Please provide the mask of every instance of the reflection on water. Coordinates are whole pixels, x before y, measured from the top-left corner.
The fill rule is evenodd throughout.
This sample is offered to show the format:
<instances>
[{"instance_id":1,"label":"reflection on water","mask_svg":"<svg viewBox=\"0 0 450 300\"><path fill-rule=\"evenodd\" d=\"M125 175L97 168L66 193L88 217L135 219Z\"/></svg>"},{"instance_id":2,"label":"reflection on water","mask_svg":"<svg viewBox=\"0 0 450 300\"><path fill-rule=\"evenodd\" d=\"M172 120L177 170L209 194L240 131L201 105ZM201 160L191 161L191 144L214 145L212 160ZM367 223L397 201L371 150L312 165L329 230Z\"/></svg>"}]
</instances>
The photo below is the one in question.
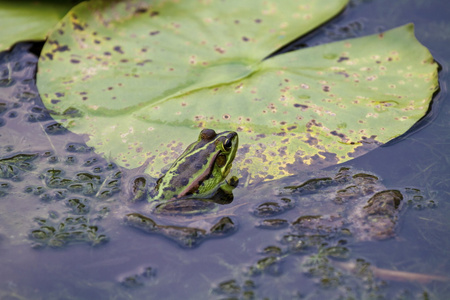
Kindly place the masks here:
<instances>
[{"instance_id":1,"label":"reflection on water","mask_svg":"<svg viewBox=\"0 0 450 300\"><path fill-rule=\"evenodd\" d=\"M348 164L323 171L299 175L247 189L238 186L233 203L199 215L178 217L150 215L143 204L128 203L120 196L122 173L113 162L106 161L91 148L86 146L82 137L74 135L53 121L41 103L33 80L37 58L27 51L30 45L20 44L12 52L0 54L0 267L0 297L8 299L49 299L53 298L100 299L140 297L145 299L214 298L258 299L265 297L270 299L377 298L425 299L429 297L442 298L449 295L447 278L450 272L447 256L449 222L447 217L449 209L444 196L448 188L448 154L436 145L449 143L448 122L436 121L434 130L441 131L423 142L414 136L390 148L383 148ZM123 219L127 215L140 213L159 222L147 232L133 228ZM219 229L226 230L232 221L232 231L220 238L201 240L203 229L209 235L216 221L231 220L220 224ZM403 153L412 149L422 158L411 163ZM384 184L377 174L357 169L387 170ZM179 241L189 241L190 250L179 246ZM354 34L365 28L351 27ZM437 151L441 162L433 160ZM412 187L408 181L426 188ZM421 170L416 175L408 170Z\"/></svg>"}]
</instances>

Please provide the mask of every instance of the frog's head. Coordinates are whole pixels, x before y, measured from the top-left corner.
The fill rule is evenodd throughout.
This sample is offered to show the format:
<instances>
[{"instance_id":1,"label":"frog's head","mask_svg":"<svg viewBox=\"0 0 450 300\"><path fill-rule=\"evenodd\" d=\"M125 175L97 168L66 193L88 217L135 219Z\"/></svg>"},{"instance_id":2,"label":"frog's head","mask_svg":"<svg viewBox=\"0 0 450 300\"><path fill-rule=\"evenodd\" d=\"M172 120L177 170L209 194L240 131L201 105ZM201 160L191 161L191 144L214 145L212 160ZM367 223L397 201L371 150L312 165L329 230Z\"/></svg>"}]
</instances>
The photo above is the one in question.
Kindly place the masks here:
<instances>
[{"instance_id":1,"label":"frog's head","mask_svg":"<svg viewBox=\"0 0 450 300\"><path fill-rule=\"evenodd\" d=\"M201 132L197 141L188 146L182 154L171 166L164 176L158 179L157 183L153 192L153 198L160 200L168 200L194 196L197 197L207 197L215 191L223 183L231 168L238 146L238 136L236 132L228 131L217 133L211 129L204 129Z\"/></svg>"}]
</instances>

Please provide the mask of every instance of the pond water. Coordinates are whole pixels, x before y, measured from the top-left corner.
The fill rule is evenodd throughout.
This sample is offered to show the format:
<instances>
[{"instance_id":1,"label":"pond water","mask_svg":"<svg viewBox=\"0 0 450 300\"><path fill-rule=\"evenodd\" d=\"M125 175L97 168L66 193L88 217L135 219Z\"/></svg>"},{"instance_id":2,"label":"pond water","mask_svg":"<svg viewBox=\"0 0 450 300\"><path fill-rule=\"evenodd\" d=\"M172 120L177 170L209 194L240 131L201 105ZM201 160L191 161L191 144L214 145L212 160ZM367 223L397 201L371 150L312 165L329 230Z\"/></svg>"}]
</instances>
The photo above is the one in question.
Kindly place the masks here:
<instances>
[{"instance_id":1,"label":"pond water","mask_svg":"<svg viewBox=\"0 0 450 300\"><path fill-rule=\"evenodd\" d=\"M264 184L252 189L237 187L233 204L219 208L215 215L193 217L196 226L209 226L217 219L227 215L235 225L231 231L216 238L210 234L187 236L175 230L169 239L162 234L150 234L125 224L123 216L138 208L120 201L120 170L84 144L84 138L71 133L54 122L42 106L33 80L37 58L27 50L38 52L39 44L19 44L12 53L0 53L0 212L0 299L308 299L448 299L450 295L450 259L450 201L450 163L449 96L447 92L450 32L449 8L445 1L433 0L363 1L354 0L340 16L282 51L287 51L337 40L367 35L411 22L415 22L417 39L428 47L442 68L439 75L441 88L435 97L429 114L405 135L388 144L345 164ZM367 216L362 208L379 191L400 191L404 199L380 232L367 231ZM351 175L347 181L338 180L344 171ZM352 222L342 222L336 215L348 217ZM357 181L363 177L373 181ZM287 186L298 186L293 189L283 189Z\"/></svg>"}]
</instances>

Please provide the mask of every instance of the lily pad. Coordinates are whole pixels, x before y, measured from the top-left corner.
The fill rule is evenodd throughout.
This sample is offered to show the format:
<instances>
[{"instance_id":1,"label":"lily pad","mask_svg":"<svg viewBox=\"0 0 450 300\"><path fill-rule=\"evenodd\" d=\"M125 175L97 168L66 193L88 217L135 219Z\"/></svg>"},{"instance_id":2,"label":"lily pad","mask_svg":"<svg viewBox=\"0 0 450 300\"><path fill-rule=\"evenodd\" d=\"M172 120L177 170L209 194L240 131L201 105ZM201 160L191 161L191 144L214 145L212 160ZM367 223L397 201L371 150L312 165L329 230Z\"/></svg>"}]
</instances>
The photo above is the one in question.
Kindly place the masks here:
<instances>
[{"instance_id":1,"label":"lily pad","mask_svg":"<svg viewBox=\"0 0 450 300\"><path fill-rule=\"evenodd\" d=\"M63 1L59 0L55 1L41 1L30 0L26 1L0 1L0 51L8 49L15 43L19 41L30 40L44 40L52 29L58 22L73 6L75 1Z\"/></svg>"},{"instance_id":2,"label":"lily pad","mask_svg":"<svg viewBox=\"0 0 450 300\"><path fill-rule=\"evenodd\" d=\"M232 130L239 132L240 146L233 169L248 183L294 174L305 168L317 168L343 162L360 155L404 133L427 112L433 93L437 88L437 66L428 50L415 39L411 24L380 34L309 48L264 59L276 50L337 14L348 2L343 0L289 1L249 1L208 2L124 1L113 4L104 2L82 3L69 12L49 38L42 52L37 80L43 101L59 122L72 131L89 136L88 144L125 167L135 168L149 161L148 173L155 177L160 175L160 170L176 158L188 144L196 139L201 128L212 128L217 131Z\"/></svg>"}]
</instances>

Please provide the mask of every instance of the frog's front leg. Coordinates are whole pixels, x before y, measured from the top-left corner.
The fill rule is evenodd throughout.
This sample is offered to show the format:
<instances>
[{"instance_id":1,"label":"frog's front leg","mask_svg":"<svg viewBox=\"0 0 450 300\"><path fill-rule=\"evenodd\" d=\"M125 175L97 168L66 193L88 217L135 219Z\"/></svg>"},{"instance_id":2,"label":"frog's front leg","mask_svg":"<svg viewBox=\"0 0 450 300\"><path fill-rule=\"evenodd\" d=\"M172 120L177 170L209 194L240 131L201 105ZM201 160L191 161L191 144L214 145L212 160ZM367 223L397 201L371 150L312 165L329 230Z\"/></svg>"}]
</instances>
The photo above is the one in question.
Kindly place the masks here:
<instances>
[{"instance_id":1,"label":"frog's front leg","mask_svg":"<svg viewBox=\"0 0 450 300\"><path fill-rule=\"evenodd\" d=\"M234 198L233 194L233 190L238 186L239 180L236 176L232 176L229 180L225 180L224 182L220 184L216 192L211 198L212 201L219 204L228 204L232 202Z\"/></svg>"}]
</instances>

